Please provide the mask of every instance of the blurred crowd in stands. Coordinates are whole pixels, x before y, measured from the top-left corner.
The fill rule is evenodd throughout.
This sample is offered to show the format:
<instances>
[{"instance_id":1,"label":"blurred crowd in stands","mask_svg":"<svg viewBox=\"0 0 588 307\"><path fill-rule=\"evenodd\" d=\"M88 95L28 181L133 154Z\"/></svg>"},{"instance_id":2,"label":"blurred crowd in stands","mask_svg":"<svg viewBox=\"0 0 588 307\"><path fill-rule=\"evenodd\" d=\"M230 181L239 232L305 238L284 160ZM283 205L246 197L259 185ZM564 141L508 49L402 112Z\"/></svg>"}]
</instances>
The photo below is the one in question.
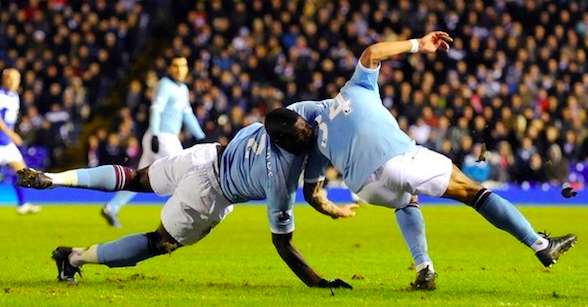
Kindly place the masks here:
<instances>
[{"instance_id":1,"label":"blurred crowd in stands","mask_svg":"<svg viewBox=\"0 0 588 307\"><path fill-rule=\"evenodd\" d=\"M170 44L141 78L130 82L126 97L110 131L100 130L89 139L88 163L92 165L116 162L136 163L140 153L139 140L148 126L149 106L159 78L165 74L168 58L177 53L187 56L191 70L188 83L194 109L209 141L225 143L243 126L262 119L268 110L302 100L320 100L334 97L350 76L363 49L377 41L408 39L436 30L445 30L456 39L448 52L432 55L408 55L383 63L380 73L380 92L384 104L397 119L401 127L419 143L448 155L469 175L478 181L566 183L577 164L588 165L588 78L586 53L588 49L588 4L584 1L475 1L345 1L295 1L277 0L228 1L180 1L187 15L177 26ZM23 74L23 116L21 134L49 127L67 143L84 120L101 94L102 85L128 63L141 17L141 6L133 1L119 1L66 6L63 1L50 1L45 10L36 9L33 1L27 6L10 5L1 15L0 62L14 64ZM194 143L187 134L183 138L185 147Z\"/></svg>"},{"instance_id":2,"label":"blurred crowd in stands","mask_svg":"<svg viewBox=\"0 0 588 307\"><path fill-rule=\"evenodd\" d=\"M81 127L90 117L98 101L108 95L116 80L124 75L129 65L133 52L138 45L140 29L146 25L147 17L138 1L74 1L60 0L38 1L9 1L2 1L0 13L0 68L13 67L21 71L22 79L20 96L21 102L21 115L18 130L27 146L42 146L49 149L52 162L60 158L64 148L78 141L78 137Z\"/></svg>"}]
</instances>

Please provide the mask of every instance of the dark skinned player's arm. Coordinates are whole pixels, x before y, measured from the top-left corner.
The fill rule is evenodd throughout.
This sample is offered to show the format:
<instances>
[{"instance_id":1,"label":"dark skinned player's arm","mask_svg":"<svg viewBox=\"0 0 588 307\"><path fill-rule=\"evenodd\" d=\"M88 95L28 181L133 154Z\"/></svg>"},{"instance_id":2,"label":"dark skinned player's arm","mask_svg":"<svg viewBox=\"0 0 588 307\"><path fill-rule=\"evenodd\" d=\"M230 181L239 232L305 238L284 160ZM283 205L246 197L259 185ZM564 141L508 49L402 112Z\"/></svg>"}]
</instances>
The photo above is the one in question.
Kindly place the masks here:
<instances>
[{"instance_id":1,"label":"dark skinned player's arm","mask_svg":"<svg viewBox=\"0 0 588 307\"><path fill-rule=\"evenodd\" d=\"M283 234L272 233L272 241L278 253L283 260L298 277L303 282L309 287L317 287L322 278L308 265L301 255L291 243L293 235L292 231L291 233Z\"/></svg>"},{"instance_id":2,"label":"dark skinned player's arm","mask_svg":"<svg viewBox=\"0 0 588 307\"><path fill-rule=\"evenodd\" d=\"M336 288L338 287L351 288L347 283L339 279L328 281L322 278L309 266L301 255L292 244L293 232L285 234L272 233L272 241L281 258L299 278L309 287L329 287ZM318 211L333 218L353 216L356 213L352 211L358 206L354 205L350 205L343 207L338 207L328 200L322 186L325 181L321 180L315 183L304 183L305 199Z\"/></svg>"},{"instance_id":3,"label":"dark skinned player's arm","mask_svg":"<svg viewBox=\"0 0 588 307\"><path fill-rule=\"evenodd\" d=\"M352 287L344 281L340 279L330 280L330 281L323 278L308 265L302 256L291 243L293 234L291 231L291 233L283 234L272 233L272 241L278 253L283 260L298 277L303 282L309 287L332 288L346 288L351 289Z\"/></svg>"}]
</instances>

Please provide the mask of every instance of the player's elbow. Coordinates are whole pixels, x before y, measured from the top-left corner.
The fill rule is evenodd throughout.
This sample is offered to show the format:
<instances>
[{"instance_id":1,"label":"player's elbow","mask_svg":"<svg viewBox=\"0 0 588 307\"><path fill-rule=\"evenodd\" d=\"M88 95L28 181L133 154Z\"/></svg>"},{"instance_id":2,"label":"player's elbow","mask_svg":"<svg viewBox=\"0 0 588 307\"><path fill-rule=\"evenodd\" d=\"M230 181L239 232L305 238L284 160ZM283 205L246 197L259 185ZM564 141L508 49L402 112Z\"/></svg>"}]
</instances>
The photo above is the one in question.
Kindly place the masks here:
<instances>
[{"instance_id":1,"label":"player's elbow","mask_svg":"<svg viewBox=\"0 0 588 307\"><path fill-rule=\"evenodd\" d=\"M378 47L374 45L371 45L364 50L360 58L360 60L361 64L365 67L371 68L375 66L377 66L377 62L379 61L378 54Z\"/></svg>"}]
</instances>

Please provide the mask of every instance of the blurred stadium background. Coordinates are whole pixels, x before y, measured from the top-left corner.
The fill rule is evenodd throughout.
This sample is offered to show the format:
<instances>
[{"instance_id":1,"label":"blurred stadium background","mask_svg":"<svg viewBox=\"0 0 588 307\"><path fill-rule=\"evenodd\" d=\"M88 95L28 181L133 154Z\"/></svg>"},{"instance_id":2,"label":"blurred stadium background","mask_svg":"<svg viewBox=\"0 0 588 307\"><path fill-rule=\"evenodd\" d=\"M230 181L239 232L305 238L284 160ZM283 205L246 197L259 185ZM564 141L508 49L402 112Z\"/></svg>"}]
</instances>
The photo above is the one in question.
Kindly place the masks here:
<instances>
[{"instance_id":1,"label":"blurred stadium background","mask_svg":"<svg viewBox=\"0 0 588 307\"><path fill-rule=\"evenodd\" d=\"M148 125L149 107L159 78L165 74L168 59L179 52L188 58L190 69L188 83L192 105L208 138L202 142L227 142L243 126L262 119L267 110L301 100L317 100L333 97L351 74L361 49L378 40L412 38L434 30L446 30L456 39L449 53L435 56L414 55L383 63L380 79L381 93L384 103L400 124L417 142L448 155L471 177L499 189L506 188L521 202L565 202L559 195L560 186L568 182L581 191L588 179L588 75L587 71L588 17L586 1L290 1L181 1L163 0L71 1L67 0L25 1L2 0L0 4L0 70L13 66L21 72L21 115L17 130L26 142L21 149L29 166L51 170L106 164L137 165L141 153L140 140ZM330 169L328 178L331 188L342 186L338 173ZM196 143L189 134L183 134L181 139L185 147ZM10 198L8 184L0 188L5 201ZM588 202L581 192L576 202ZM483 152L487 162L477 162Z\"/></svg>"}]
</instances>

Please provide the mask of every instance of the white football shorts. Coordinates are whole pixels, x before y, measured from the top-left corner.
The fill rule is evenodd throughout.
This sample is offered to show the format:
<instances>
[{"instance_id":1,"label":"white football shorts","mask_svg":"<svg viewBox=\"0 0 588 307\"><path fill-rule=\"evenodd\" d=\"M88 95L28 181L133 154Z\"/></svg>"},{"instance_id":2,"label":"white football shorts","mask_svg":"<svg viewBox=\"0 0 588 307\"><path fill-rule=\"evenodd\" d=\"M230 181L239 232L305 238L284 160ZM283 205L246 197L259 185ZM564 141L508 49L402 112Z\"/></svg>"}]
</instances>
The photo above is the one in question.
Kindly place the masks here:
<instances>
[{"instance_id":1,"label":"white football shorts","mask_svg":"<svg viewBox=\"0 0 588 307\"><path fill-rule=\"evenodd\" d=\"M149 178L151 186L155 193L162 196L171 195L161 211L161 222L168 233L182 245L189 245L197 242L203 238L233 210L233 206L221 192L219 180L219 168L217 156L217 144L200 144L184 150L177 154L156 160L149 168Z\"/></svg>"},{"instance_id":2,"label":"white football shorts","mask_svg":"<svg viewBox=\"0 0 588 307\"><path fill-rule=\"evenodd\" d=\"M15 144L14 143L10 143L6 145L0 145L0 165L5 165L14 162L19 162L23 161L23 158L19 150Z\"/></svg>"},{"instance_id":3,"label":"white football shorts","mask_svg":"<svg viewBox=\"0 0 588 307\"><path fill-rule=\"evenodd\" d=\"M154 153L151 149L151 140L153 134L148 130L144 135L142 141L142 148L143 152L139 162L138 168L140 169L144 168L148 166L158 159L179 153L183 150L181 143L177 135L172 134L168 133L161 133L157 135L159 143L159 149L158 153Z\"/></svg>"},{"instance_id":4,"label":"white football shorts","mask_svg":"<svg viewBox=\"0 0 588 307\"><path fill-rule=\"evenodd\" d=\"M416 146L415 150L394 157L379 168L369 177L367 182L358 194L361 198L371 204L395 208L402 208L408 205L412 195L416 195L423 194L436 197L442 196L447 190L453 167L452 161L444 155L428 149L422 146Z\"/></svg>"}]
</instances>

